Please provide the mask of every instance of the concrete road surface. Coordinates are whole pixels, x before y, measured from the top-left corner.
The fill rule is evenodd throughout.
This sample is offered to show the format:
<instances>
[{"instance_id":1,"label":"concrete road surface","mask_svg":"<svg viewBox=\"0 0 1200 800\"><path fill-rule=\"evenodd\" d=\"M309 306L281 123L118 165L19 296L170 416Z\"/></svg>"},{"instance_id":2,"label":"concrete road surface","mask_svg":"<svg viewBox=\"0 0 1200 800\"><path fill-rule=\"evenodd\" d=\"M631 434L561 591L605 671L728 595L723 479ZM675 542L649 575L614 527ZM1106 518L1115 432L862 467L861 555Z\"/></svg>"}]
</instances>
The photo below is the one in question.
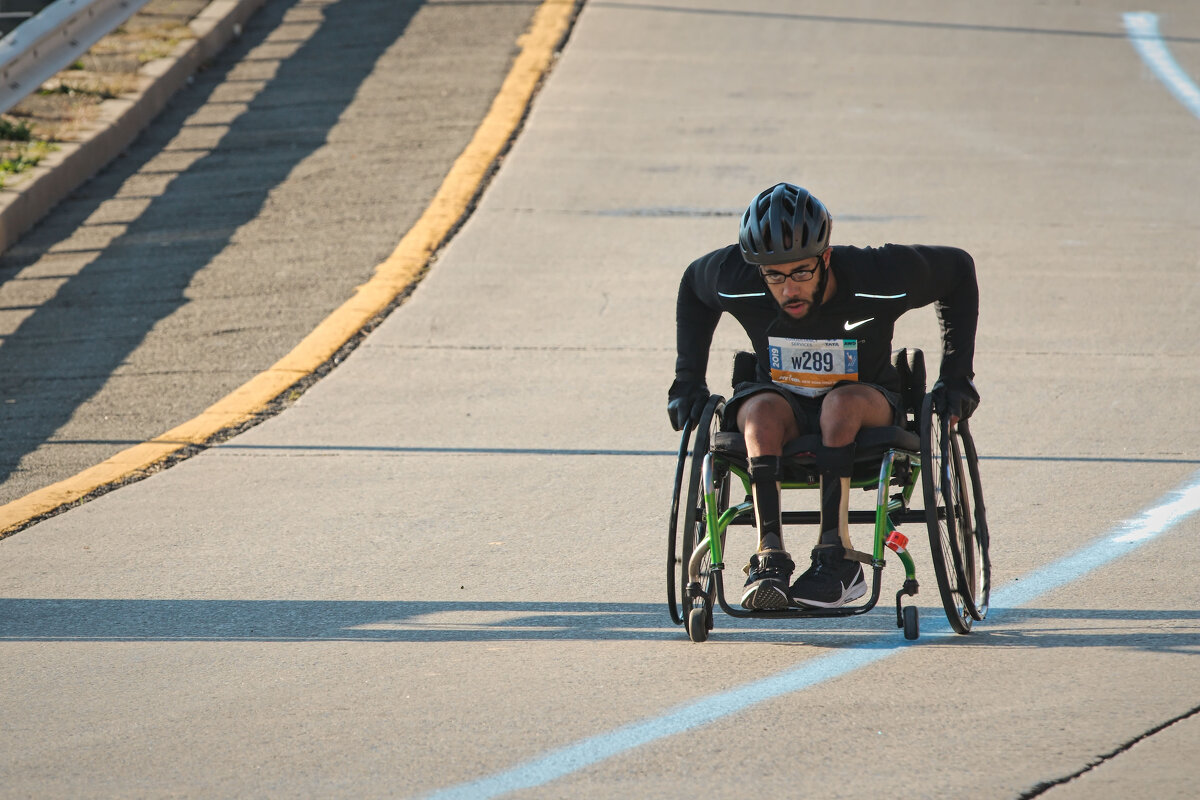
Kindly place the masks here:
<instances>
[{"instance_id":1,"label":"concrete road surface","mask_svg":"<svg viewBox=\"0 0 1200 800\"><path fill-rule=\"evenodd\" d=\"M270 0L249 20L241 36L183 92L129 150L0 258L0 506L68 477L196 416L253 376L271 367L368 278L420 216L492 103L537 3L428 3L397 0Z\"/></svg>"},{"instance_id":2,"label":"concrete road surface","mask_svg":"<svg viewBox=\"0 0 1200 800\"><path fill-rule=\"evenodd\" d=\"M1200 12L1191 3L1154 0L1135 10L1115 3L783 2L589 1L521 136L474 212L414 294L347 361L282 414L218 448L1 541L5 791L16 796L667 797L1192 797L1200 772L1194 756L1200 727L1199 441L1195 420L1200 376L1195 188L1200 182L1200 119L1179 76L1200 81ZM905 643L888 607L849 621L738 621L718 613L710 641L693 645L667 618L663 574L665 526L677 436L666 427L665 392L672 378L675 286L687 261L734 238L739 213L756 191L782 178L809 185L833 210L839 243L953 243L975 254L983 293L976 368L983 401L975 419L993 539L994 610L968 637L946 632L921 527L908 526L921 582L922 639ZM896 341L938 353L937 326L929 309L904 322ZM709 385L722 392L739 331L723 323L714 349ZM1145 59L1124 27L1129 10L1155 12L1162 38L1141 33ZM730 583L752 544L730 539ZM904 577L893 563L883 572L886 598ZM787 532L794 553L806 550L811 531ZM346 202L372 203L346 184Z\"/></svg>"}]
</instances>

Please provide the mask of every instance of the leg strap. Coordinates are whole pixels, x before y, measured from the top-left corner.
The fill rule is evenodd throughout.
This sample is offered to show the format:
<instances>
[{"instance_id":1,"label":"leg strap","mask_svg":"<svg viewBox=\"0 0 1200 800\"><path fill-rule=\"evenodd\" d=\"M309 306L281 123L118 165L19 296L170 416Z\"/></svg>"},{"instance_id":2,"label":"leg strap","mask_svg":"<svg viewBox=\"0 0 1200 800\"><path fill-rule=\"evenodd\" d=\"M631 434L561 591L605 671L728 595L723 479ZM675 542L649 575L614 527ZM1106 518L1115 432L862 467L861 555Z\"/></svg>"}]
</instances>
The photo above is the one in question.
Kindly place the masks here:
<instances>
[{"instance_id":1,"label":"leg strap","mask_svg":"<svg viewBox=\"0 0 1200 800\"><path fill-rule=\"evenodd\" d=\"M875 565L874 559L871 555L845 547L839 543L821 544L813 548L813 555L819 559L832 561L843 560L848 560L871 566Z\"/></svg>"},{"instance_id":2,"label":"leg strap","mask_svg":"<svg viewBox=\"0 0 1200 800\"><path fill-rule=\"evenodd\" d=\"M816 465L819 473L823 475L828 474L835 477L851 477L853 470L856 447L854 442L841 447L829 447L822 444L818 449L816 455Z\"/></svg>"}]
</instances>

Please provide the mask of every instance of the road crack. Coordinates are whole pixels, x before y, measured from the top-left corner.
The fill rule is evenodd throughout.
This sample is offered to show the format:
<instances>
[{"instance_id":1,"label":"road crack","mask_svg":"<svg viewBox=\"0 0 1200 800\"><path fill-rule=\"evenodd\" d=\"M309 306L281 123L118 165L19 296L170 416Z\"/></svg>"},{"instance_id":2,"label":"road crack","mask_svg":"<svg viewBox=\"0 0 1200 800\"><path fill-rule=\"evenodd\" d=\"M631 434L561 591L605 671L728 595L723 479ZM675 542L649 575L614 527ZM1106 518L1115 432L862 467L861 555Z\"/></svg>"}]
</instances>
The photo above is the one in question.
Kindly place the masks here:
<instances>
[{"instance_id":1,"label":"road crack","mask_svg":"<svg viewBox=\"0 0 1200 800\"><path fill-rule=\"evenodd\" d=\"M1200 705L1182 714L1168 720L1129 740L1110 752L1089 763L1081 769L1068 775L1052 780L1040 783L1018 796L1018 800L1027 800L1041 796L1054 787L1074 780L1128 751L1135 745L1177 723L1187 719L1200 713Z\"/></svg>"}]
</instances>

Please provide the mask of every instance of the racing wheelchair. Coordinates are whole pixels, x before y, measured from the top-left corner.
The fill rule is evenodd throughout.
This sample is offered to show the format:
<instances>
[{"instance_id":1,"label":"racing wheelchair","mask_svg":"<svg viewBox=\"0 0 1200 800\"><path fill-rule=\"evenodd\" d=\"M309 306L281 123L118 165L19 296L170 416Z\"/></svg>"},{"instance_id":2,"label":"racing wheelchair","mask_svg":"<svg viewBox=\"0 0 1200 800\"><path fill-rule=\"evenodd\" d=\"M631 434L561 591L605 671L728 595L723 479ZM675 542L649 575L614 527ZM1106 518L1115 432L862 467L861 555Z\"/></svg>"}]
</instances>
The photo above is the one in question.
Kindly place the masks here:
<instances>
[{"instance_id":1,"label":"racing wheelchair","mask_svg":"<svg viewBox=\"0 0 1200 800\"><path fill-rule=\"evenodd\" d=\"M990 591L988 532L976 451L967 421L950 428L948 414L933 393L927 393L924 354L915 348L894 352L893 362L901 375L905 425L863 429L856 439L856 458L850 487L876 492L875 510L850 510L850 525L873 525L874 537L871 553L847 550L847 556L871 568L871 592L862 603L829 609L808 607L753 611L732 607L726 599L723 580L726 536L731 525L750 526L757 537L746 447L741 433L723 430L724 397L712 395L696 424L685 427L679 448L668 534L668 606L673 623L684 627L692 642L705 642L714 624L714 609L718 604L727 615L745 618L831 618L864 614L874 609L880 597L886 548L897 554L905 570L905 581L896 595L896 624L910 641L919 637L918 608L902 602L918 592L915 564L899 525L924 522L928 533L931 559L945 613L954 632L965 634L987 614ZM784 444L782 490L820 489L815 457L821 436L810 433ZM754 374L754 353L738 353L734 367L734 385ZM783 525L818 524L820 511L782 511ZM735 478L744 490L744 499L731 505ZM921 508L914 503L919 481Z\"/></svg>"}]
</instances>

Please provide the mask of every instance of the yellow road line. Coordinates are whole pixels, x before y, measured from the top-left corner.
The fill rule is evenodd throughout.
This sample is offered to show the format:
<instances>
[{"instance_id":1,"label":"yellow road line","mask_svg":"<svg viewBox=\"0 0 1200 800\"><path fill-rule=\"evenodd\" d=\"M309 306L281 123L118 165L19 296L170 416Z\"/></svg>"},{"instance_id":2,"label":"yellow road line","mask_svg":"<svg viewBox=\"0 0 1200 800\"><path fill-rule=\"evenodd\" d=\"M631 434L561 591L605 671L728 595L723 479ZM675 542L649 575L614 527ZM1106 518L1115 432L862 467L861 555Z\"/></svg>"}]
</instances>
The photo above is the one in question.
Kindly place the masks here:
<instances>
[{"instance_id":1,"label":"yellow road line","mask_svg":"<svg viewBox=\"0 0 1200 800\"><path fill-rule=\"evenodd\" d=\"M532 20L529 30L517 40L521 49L488 112L469 143L457 159L429 206L387 259L376 267L372 278L280 360L190 420L145 443L133 446L78 474L0 506L0 535L11 532L109 485L119 483L149 469L188 446L202 444L220 432L252 418L298 380L313 373L419 277L434 252L462 218L488 172L514 132L569 25L575 0L543 0Z\"/></svg>"}]
</instances>

